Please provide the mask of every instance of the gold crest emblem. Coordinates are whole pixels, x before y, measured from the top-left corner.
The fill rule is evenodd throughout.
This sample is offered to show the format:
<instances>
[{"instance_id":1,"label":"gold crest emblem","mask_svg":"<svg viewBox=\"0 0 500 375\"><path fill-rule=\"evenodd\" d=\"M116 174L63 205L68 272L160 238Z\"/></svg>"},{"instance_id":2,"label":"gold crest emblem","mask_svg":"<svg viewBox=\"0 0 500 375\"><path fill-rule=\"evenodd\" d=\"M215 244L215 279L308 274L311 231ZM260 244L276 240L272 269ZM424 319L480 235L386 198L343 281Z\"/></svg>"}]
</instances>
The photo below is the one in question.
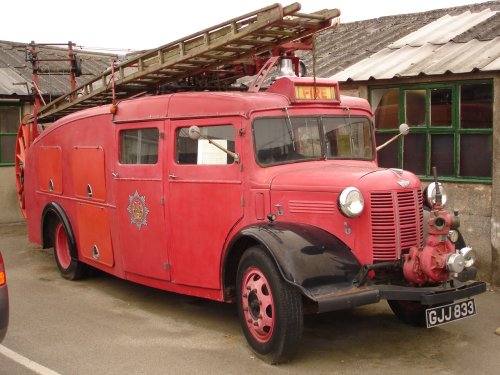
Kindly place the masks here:
<instances>
[{"instance_id":1,"label":"gold crest emblem","mask_svg":"<svg viewBox=\"0 0 500 375\"><path fill-rule=\"evenodd\" d=\"M136 225L139 231L143 225L146 226L147 224L147 217L149 210L146 205L146 201L145 196L140 196L137 189L134 194L129 196L129 205L127 210L130 214L130 223Z\"/></svg>"}]
</instances>

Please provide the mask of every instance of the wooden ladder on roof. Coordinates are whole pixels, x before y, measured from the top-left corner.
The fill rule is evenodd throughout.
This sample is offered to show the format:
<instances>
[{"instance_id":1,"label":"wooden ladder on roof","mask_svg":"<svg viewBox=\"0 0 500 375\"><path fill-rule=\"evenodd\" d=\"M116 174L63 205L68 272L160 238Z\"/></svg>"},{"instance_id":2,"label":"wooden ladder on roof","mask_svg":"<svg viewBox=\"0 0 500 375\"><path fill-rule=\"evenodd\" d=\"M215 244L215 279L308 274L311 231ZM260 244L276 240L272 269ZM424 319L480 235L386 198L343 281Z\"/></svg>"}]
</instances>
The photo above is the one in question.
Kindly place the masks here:
<instances>
[{"instance_id":1,"label":"wooden ladder on roof","mask_svg":"<svg viewBox=\"0 0 500 375\"><path fill-rule=\"evenodd\" d=\"M232 83L237 79L249 73L243 69L235 69L235 66L253 65L255 57L291 42L302 42L312 37L314 33L332 26L333 19L341 15L337 9L324 10L310 14L299 13L300 3L294 3L286 7L276 4L241 16L133 57L119 63L114 64L99 76L78 87L67 94L39 108L38 113L24 121L31 122L44 119L51 121L79 110L112 102L115 99L123 99L145 92L156 92L160 85L178 82L183 79L200 77L215 85L221 80Z\"/></svg>"}]
</instances>

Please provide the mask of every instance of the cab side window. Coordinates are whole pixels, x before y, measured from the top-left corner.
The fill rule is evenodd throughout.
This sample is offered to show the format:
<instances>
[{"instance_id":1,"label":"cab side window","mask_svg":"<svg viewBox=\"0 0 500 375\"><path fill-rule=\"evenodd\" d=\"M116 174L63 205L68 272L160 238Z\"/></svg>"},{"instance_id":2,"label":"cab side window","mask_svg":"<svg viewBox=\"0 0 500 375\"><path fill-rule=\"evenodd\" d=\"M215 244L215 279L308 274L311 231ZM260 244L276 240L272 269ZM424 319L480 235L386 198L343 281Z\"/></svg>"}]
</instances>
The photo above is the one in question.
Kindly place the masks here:
<instances>
[{"instance_id":1,"label":"cab side window","mask_svg":"<svg viewBox=\"0 0 500 375\"><path fill-rule=\"evenodd\" d=\"M190 138L188 133L189 127L185 127L177 129L176 134L176 163L183 165L222 165L233 164L234 158L227 154L212 144L208 143L208 138L219 145L233 152L235 151L234 132L233 126L229 125L222 125L220 126L210 126L200 127L201 137L197 141Z\"/></svg>"},{"instance_id":2,"label":"cab side window","mask_svg":"<svg viewBox=\"0 0 500 375\"><path fill-rule=\"evenodd\" d=\"M124 130L120 132L120 151L119 160L121 164L156 164L158 161L158 152L159 130L156 128L149 128L145 129L136 129Z\"/></svg>"}]
</instances>

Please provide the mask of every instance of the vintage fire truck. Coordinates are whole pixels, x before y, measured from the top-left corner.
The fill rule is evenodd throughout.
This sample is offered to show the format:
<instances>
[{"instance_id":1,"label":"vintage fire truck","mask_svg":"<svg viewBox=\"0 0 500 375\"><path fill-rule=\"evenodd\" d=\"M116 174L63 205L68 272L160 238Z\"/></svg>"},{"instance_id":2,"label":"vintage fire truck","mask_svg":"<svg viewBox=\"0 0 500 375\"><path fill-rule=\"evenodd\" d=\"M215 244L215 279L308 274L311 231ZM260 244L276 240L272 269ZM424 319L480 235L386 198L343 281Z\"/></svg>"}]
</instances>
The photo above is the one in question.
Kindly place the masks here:
<instances>
[{"instance_id":1,"label":"vintage fire truck","mask_svg":"<svg viewBox=\"0 0 500 375\"><path fill-rule=\"evenodd\" d=\"M20 126L16 170L20 205L27 220L30 241L54 250L56 263L64 279L79 280L92 267L124 279L161 289L236 304L244 335L255 353L273 363L289 360L300 343L304 313L320 313L375 303L384 298L402 322L430 327L476 314L473 296L486 291L484 282L474 281L474 254L460 236L458 215L444 210L446 194L437 179L424 192L419 178L407 171L378 167L372 110L365 99L341 96L338 83L329 79L298 77L282 70L267 90L258 90L274 62L299 74L300 65L292 50L308 47L315 32L331 26L339 14L336 9L307 15L298 12L298 3L285 8L277 4L112 66L102 77L80 87L59 100L36 108L36 115L26 117ZM259 69L259 73L247 92L184 90L202 83L209 89L224 80L230 82ZM153 83L160 92L166 85L171 93L130 95Z\"/></svg>"}]
</instances>

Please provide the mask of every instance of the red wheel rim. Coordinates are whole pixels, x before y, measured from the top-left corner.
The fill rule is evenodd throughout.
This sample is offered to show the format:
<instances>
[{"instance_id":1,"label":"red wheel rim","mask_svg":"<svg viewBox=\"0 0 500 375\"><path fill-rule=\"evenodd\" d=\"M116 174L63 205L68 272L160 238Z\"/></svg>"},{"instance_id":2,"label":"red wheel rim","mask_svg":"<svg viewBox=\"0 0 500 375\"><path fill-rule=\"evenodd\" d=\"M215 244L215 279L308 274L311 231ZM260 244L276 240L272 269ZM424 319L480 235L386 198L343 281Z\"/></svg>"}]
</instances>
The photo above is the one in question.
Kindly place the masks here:
<instances>
[{"instance_id":1,"label":"red wheel rim","mask_svg":"<svg viewBox=\"0 0 500 375\"><path fill-rule=\"evenodd\" d=\"M245 272L242 285L242 304L244 317L249 331L256 340L261 343L265 343L269 341L273 334L275 323L274 304L270 286L266 278L260 270L252 267Z\"/></svg>"},{"instance_id":2,"label":"red wheel rim","mask_svg":"<svg viewBox=\"0 0 500 375\"><path fill-rule=\"evenodd\" d=\"M71 263L71 258L70 254L68 241L67 237L66 232L62 224L58 224L56 229L55 238L55 243L56 255L59 263L63 269L68 269Z\"/></svg>"}]
</instances>

